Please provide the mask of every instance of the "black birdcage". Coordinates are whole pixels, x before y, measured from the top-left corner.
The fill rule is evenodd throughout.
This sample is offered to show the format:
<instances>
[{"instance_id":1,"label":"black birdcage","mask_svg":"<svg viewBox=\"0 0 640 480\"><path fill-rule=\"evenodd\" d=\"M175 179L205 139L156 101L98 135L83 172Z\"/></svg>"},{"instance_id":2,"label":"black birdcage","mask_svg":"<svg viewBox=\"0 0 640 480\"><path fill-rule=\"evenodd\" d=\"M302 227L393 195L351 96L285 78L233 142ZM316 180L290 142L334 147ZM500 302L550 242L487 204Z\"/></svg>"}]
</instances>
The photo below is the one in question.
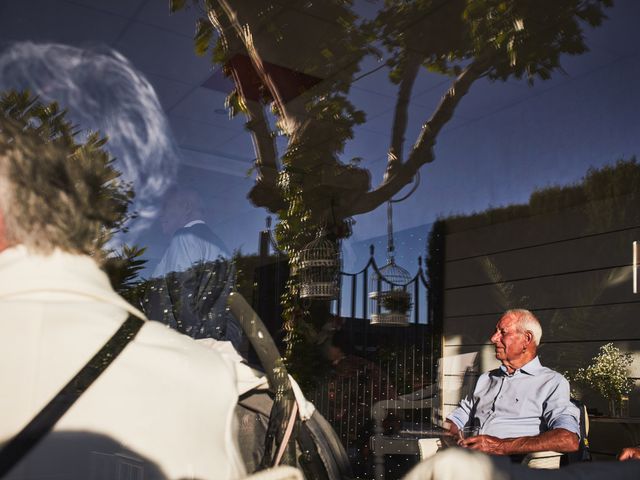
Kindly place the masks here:
<instances>
[{"instance_id":1,"label":"black birdcage","mask_svg":"<svg viewBox=\"0 0 640 480\"><path fill-rule=\"evenodd\" d=\"M340 252L336 244L327 239L322 231L318 238L308 244L300 253L297 264L296 273L299 279L301 298L320 299L328 300L337 298L340 292L339 285L339 276L341 268Z\"/></svg>"}]
</instances>

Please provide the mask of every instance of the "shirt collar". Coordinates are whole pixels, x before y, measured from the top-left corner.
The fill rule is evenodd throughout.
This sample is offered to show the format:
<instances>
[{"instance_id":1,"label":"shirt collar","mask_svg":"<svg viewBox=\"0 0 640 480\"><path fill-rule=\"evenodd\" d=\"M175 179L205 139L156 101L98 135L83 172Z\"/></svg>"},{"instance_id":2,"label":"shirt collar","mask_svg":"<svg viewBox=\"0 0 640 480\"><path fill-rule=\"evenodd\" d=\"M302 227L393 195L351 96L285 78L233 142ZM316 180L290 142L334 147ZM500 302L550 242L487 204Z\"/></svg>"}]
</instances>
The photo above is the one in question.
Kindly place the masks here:
<instances>
[{"instance_id":1,"label":"shirt collar","mask_svg":"<svg viewBox=\"0 0 640 480\"><path fill-rule=\"evenodd\" d=\"M514 374L520 371L521 372L530 375L535 375L543 368L541 364L538 356L537 356L519 369L514 372ZM503 374L508 375L507 368L503 365L499 367Z\"/></svg>"},{"instance_id":2,"label":"shirt collar","mask_svg":"<svg viewBox=\"0 0 640 480\"><path fill-rule=\"evenodd\" d=\"M195 225L199 224L203 224L206 223L202 220L195 220L186 224L183 228L189 228Z\"/></svg>"},{"instance_id":3,"label":"shirt collar","mask_svg":"<svg viewBox=\"0 0 640 480\"><path fill-rule=\"evenodd\" d=\"M0 299L10 298L16 296L47 293L52 294L58 293L91 298L106 303L117 305L132 314L142 319L146 319L143 313L132 306L114 291L107 276L98 266L92 258L84 255L77 255L55 250L50 255L33 254L23 244L3 250L0 254Z\"/></svg>"}]
</instances>

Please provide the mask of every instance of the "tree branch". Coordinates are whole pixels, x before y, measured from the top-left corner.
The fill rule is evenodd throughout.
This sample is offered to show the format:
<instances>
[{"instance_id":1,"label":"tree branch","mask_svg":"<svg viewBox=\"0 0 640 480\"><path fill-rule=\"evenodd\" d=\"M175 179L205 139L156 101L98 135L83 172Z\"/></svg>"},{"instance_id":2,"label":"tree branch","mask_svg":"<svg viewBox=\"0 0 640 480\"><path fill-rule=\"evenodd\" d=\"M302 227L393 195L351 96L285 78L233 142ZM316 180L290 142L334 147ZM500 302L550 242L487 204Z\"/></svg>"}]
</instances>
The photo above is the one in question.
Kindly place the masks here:
<instances>
[{"instance_id":1,"label":"tree branch","mask_svg":"<svg viewBox=\"0 0 640 480\"><path fill-rule=\"evenodd\" d=\"M389 153L389 163L396 159L402 163L403 158L403 149L408 116L408 108L411 94L415 80L424 57L413 51L409 51L405 64L403 77L400 84L396 104L391 143Z\"/></svg>"},{"instance_id":2,"label":"tree branch","mask_svg":"<svg viewBox=\"0 0 640 480\"><path fill-rule=\"evenodd\" d=\"M480 58L472 63L459 75L445 94L433 115L423 126L418 139L413 148L407 161L407 167L412 168L414 163L419 163L418 167L425 163L420 158L425 155L427 150L431 151L432 147L435 145L437 136L441 130L452 117L458 104L461 100L468 92L471 86L476 80L484 75L488 66L487 60ZM433 161L433 155L430 151L429 156Z\"/></svg>"},{"instance_id":3,"label":"tree branch","mask_svg":"<svg viewBox=\"0 0 640 480\"><path fill-rule=\"evenodd\" d=\"M255 184L247 196L255 206L264 207L273 213L286 207L285 202L277 183L280 169L280 163L278 159L276 146L264 112L264 106L258 102L247 101L247 116L249 120L246 125L252 136L256 158L255 164L258 172Z\"/></svg>"},{"instance_id":4,"label":"tree branch","mask_svg":"<svg viewBox=\"0 0 640 480\"><path fill-rule=\"evenodd\" d=\"M436 142L437 135L451 118L459 102L468 92L472 84L485 74L488 63L486 60L478 59L467 67L454 81L449 89L442 98L440 103L429 120L423 125L422 130L406 162L399 165L391 175L386 176L384 181L376 188L363 195L356 201L349 205L345 205L345 216L349 216L361 214L371 211L390 199L405 186L410 183L414 175L424 164L432 162L435 158L432 149Z\"/></svg>"},{"instance_id":5,"label":"tree branch","mask_svg":"<svg viewBox=\"0 0 640 480\"><path fill-rule=\"evenodd\" d=\"M262 84L269 92L273 101L281 116L280 123L281 128L290 134L295 131L299 124L298 119L290 113L282 97L281 93L272 76L265 67L262 55L258 50L254 36L258 35L258 44L260 44L259 29L255 28L259 23L258 13L253 6L249 2L245 5L241 2L236 2L238 7L234 8L228 0L217 0L217 2L227 15L230 24L243 44L246 54L250 59L256 73L259 77ZM280 10L284 10L286 5L280 5ZM241 5L245 7L241 12Z\"/></svg>"},{"instance_id":6,"label":"tree branch","mask_svg":"<svg viewBox=\"0 0 640 480\"><path fill-rule=\"evenodd\" d=\"M277 186L278 175L280 168L276 146L264 112L264 107L260 100L252 100L245 94L241 72L233 71L233 78L236 89L244 105L244 111L248 120L244 126L251 132L256 158L255 164L258 172L255 184L247 196L255 206L264 207L273 213L283 208L285 203L280 191ZM226 25L222 24L221 12L209 11L208 16L210 21L223 38L227 50L236 54L240 53L249 56L246 45L243 40L242 30L234 14L230 12L230 8L222 8L226 15Z\"/></svg>"}]
</instances>

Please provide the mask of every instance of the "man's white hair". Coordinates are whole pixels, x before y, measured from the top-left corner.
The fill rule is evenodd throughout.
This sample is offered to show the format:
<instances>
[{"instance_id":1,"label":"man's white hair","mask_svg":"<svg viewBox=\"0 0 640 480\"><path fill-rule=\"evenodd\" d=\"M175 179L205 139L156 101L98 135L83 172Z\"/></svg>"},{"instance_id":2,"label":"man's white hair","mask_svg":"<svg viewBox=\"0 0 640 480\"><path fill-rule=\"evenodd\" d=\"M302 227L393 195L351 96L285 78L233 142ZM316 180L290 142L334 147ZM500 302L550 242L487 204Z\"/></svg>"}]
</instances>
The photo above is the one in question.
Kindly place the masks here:
<instances>
[{"instance_id":1,"label":"man's white hair","mask_svg":"<svg viewBox=\"0 0 640 480\"><path fill-rule=\"evenodd\" d=\"M532 333L533 339L536 346L539 346L542 335L542 329L539 321L531 311L524 309L511 309L504 313L507 315L514 316L517 321L517 326L523 333L528 331Z\"/></svg>"}]
</instances>

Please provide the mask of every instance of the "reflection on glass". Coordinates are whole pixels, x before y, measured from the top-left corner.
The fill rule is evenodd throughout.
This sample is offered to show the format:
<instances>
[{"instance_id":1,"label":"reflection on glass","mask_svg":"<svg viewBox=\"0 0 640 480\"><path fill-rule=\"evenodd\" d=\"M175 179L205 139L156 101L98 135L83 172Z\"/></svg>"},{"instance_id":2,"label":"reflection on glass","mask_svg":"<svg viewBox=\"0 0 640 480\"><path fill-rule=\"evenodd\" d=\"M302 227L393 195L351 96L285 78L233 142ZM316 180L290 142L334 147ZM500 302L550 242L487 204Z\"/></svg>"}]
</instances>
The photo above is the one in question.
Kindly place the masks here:
<instances>
[{"instance_id":1,"label":"reflection on glass","mask_svg":"<svg viewBox=\"0 0 640 480\"><path fill-rule=\"evenodd\" d=\"M150 318L158 320L194 338L211 338L230 341L237 350L241 350L242 330L227 308L226 299L235 285L235 265L231 260L229 251L222 241L205 222L200 196L195 190L175 189L166 196L160 217L160 224L164 234L170 236L169 245L153 272L153 278L149 280L148 295L143 301L143 307Z\"/></svg>"}]
</instances>

